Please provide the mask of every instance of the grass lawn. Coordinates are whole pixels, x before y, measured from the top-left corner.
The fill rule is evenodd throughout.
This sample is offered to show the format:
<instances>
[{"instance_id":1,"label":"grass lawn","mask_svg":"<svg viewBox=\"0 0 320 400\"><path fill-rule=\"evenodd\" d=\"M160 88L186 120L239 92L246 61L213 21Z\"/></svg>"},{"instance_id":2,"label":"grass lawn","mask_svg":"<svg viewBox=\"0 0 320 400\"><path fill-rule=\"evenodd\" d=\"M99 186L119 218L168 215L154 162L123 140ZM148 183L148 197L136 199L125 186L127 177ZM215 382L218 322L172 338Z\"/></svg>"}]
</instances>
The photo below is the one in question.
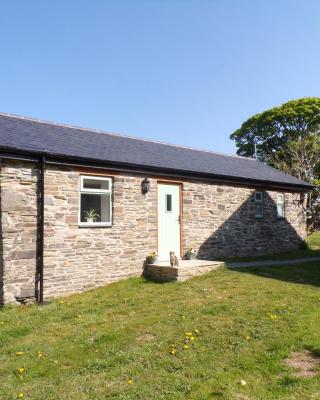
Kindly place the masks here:
<instances>
[{"instance_id":1,"label":"grass lawn","mask_svg":"<svg viewBox=\"0 0 320 400\"><path fill-rule=\"evenodd\" d=\"M258 268L236 271L222 269L183 283L155 284L140 278L129 279L100 289L53 302L45 306L5 307L0 313L0 399L15 399L23 393L25 399L43 400L82 399L155 399L235 399L239 400L274 399L320 399L320 374L311 378L297 378L289 367L283 364L283 359L293 352L308 349L318 355L320 351L320 262L313 262L303 265L286 267ZM194 338L184 349L184 339L190 331ZM241 379L247 381L245 387L240 384Z\"/></svg>"}]
</instances>

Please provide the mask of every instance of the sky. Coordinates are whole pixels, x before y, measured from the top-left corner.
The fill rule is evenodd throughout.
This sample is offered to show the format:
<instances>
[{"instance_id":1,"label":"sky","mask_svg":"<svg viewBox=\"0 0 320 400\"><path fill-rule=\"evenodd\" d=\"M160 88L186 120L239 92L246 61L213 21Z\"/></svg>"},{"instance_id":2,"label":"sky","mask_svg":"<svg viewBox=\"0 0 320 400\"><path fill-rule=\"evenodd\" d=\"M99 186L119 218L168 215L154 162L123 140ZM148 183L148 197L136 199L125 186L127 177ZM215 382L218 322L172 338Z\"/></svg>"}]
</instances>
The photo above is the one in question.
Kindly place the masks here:
<instances>
[{"instance_id":1,"label":"sky","mask_svg":"<svg viewBox=\"0 0 320 400\"><path fill-rule=\"evenodd\" d=\"M193 147L234 154L237 149L228 136L252 115L295 98L320 95L320 1L316 0L210 0L113 0L0 0L0 111L29 116L36 118L103 130Z\"/></svg>"}]
</instances>

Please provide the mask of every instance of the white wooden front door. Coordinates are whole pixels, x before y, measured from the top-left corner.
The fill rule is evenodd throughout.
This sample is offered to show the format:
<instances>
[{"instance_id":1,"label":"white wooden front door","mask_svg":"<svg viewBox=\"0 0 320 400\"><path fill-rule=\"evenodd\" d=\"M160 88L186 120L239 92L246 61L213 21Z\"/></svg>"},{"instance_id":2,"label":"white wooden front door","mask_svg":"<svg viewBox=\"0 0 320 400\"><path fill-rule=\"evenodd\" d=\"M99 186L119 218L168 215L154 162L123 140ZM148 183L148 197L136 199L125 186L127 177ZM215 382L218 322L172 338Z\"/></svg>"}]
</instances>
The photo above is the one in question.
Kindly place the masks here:
<instances>
[{"instance_id":1,"label":"white wooden front door","mask_svg":"<svg viewBox=\"0 0 320 400\"><path fill-rule=\"evenodd\" d=\"M178 258L180 255L180 185L158 183L158 254L160 262L169 260L169 255L170 251L174 251Z\"/></svg>"}]
</instances>

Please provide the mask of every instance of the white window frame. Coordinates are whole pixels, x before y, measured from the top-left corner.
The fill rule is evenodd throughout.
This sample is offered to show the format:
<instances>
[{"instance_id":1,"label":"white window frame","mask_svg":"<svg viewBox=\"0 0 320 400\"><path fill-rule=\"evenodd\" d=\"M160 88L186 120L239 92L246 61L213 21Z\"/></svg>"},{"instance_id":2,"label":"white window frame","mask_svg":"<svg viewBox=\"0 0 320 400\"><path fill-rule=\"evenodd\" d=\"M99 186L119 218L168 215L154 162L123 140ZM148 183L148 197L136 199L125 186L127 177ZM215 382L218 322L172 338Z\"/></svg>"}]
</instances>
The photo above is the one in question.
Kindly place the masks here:
<instances>
[{"instance_id":1,"label":"white window frame","mask_svg":"<svg viewBox=\"0 0 320 400\"><path fill-rule=\"evenodd\" d=\"M264 217L264 208L263 193L262 191L259 191L255 192L255 218L260 219ZM261 204L261 214L257 215L257 210L256 206L257 204ZM257 199L257 194L259 194L261 195L261 199Z\"/></svg>"},{"instance_id":2,"label":"white window frame","mask_svg":"<svg viewBox=\"0 0 320 400\"><path fill-rule=\"evenodd\" d=\"M112 217L113 219L112 212L113 203L112 192L112 178L108 177L104 177L92 175L81 175L79 181L79 202L78 223L79 227L107 227L112 226ZM110 222L81 222L81 193L102 194L110 194L110 203L109 208ZM83 187L85 179L105 181L109 182L109 189L92 189Z\"/></svg>"},{"instance_id":3,"label":"white window frame","mask_svg":"<svg viewBox=\"0 0 320 400\"><path fill-rule=\"evenodd\" d=\"M278 193L277 196L277 201L276 206L277 204L276 210L277 214L277 218L285 218L285 197L284 193ZM278 210L278 205L280 205L282 206L283 214L281 215L279 215ZM279 198L282 198L282 200L279 200Z\"/></svg>"}]
</instances>

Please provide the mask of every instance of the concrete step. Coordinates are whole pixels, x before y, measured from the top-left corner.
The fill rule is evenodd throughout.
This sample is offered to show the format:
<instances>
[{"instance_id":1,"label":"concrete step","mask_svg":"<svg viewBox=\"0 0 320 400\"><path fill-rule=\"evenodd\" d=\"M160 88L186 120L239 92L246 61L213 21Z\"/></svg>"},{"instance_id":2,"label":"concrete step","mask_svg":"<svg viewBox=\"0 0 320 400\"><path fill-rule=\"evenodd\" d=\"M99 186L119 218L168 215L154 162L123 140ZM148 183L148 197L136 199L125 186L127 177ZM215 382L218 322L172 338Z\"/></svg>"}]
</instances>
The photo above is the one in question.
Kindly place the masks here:
<instances>
[{"instance_id":1,"label":"concrete step","mask_svg":"<svg viewBox=\"0 0 320 400\"><path fill-rule=\"evenodd\" d=\"M178 268L169 266L171 265L167 262L162 262L151 264L145 266L143 275L147 278L157 282L180 281L184 281L193 277L201 275L209 272L215 270L220 267L224 264L223 262L203 260L180 260Z\"/></svg>"}]
</instances>

